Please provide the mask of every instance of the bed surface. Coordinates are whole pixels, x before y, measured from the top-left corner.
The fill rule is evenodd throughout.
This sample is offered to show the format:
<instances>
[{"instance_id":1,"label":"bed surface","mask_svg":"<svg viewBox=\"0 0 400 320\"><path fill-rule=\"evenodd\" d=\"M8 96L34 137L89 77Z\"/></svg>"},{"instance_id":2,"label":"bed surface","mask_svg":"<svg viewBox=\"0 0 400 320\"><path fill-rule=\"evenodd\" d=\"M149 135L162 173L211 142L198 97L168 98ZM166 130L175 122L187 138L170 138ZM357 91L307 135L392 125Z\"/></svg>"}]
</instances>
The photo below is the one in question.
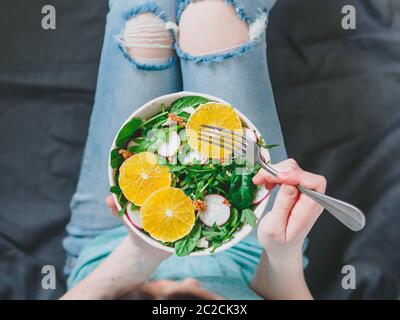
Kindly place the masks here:
<instances>
[{"instance_id":1,"label":"bed surface","mask_svg":"<svg viewBox=\"0 0 400 320\"><path fill-rule=\"evenodd\" d=\"M398 149L400 138L400 40L400 3L395 0L324 1L316 0L286 0L278 2L270 17L268 35L270 73L289 155L294 158L305 168L326 175L329 182L328 193L361 206L367 214L367 227L363 232L355 234L347 230L327 214L323 215L311 233L311 242L307 252L311 262L305 274L316 298L397 298L400 290L400 259L398 251L400 240L400 153ZM57 31L43 31L40 27L42 1L7 0L0 3L0 37L2 44L0 56L0 166L2 173L0 183L0 299L57 299L65 289L62 271L64 256L61 242L69 215L68 205L75 188L93 100L107 8L107 1L51 1L57 9ZM340 9L345 4L355 4L357 11L357 31L343 31L340 26ZM43 290L40 283L42 267L47 264L55 265L58 276L56 290ZM344 264L355 265L357 272L357 290L343 290L340 286L342 276L341 269Z\"/></svg>"}]
</instances>

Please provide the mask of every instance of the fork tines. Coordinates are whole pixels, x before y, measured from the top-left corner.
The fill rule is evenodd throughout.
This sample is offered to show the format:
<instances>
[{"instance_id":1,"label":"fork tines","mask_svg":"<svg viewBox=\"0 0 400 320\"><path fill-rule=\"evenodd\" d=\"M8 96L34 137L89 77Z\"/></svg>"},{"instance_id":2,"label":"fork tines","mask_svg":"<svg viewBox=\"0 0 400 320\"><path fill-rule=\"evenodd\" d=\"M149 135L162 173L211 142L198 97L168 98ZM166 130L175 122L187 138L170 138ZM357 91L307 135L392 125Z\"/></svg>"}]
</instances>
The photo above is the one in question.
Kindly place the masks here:
<instances>
[{"instance_id":1,"label":"fork tines","mask_svg":"<svg viewBox=\"0 0 400 320\"><path fill-rule=\"evenodd\" d=\"M208 125L202 125L200 131L200 135L198 138L198 140L209 143L216 146L223 148L238 155L245 156L246 152L247 144L247 139L245 136L231 130L226 129Z\"/></svg>"}]
</instances>

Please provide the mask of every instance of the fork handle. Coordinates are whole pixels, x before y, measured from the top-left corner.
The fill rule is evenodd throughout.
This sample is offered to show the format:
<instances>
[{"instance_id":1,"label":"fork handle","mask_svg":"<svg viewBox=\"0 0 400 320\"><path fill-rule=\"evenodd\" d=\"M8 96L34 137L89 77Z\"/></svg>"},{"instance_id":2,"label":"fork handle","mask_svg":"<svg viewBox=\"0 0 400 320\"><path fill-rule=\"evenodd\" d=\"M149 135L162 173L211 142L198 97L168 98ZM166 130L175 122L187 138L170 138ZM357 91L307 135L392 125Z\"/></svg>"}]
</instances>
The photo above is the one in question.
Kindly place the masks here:
<instances>
[{"instance_id":1,"label":"fork handle","mask_svg":"<svg viewBox=\"0 0 400 320\"><path fill-rule=\"evenodd\" d=\"M297 187L299 191L306 195L317 203L323 207L329 212L338 220L350 229L354 231L359 231L364 228L366 220L364 215L362 211L356 207L350 204L345 202L299 185ZM274 176L278 176L278 171L262 161L260 163L265 170Z\"/></svg>"},{"instance_id":2,"label":"fork handle","mask_svg":"<svg viewBox=\"0 0 400 320\"><path fill-rule=\"evenodd\" d=\"M298 189L304 194L325 208L329 212L338 220L350 229L354 231L359 231L364 228L366 219L364 215L361 210L354 206L348 203L307 188L300 185L297 185Z\"/></svg>"}]
</instances>

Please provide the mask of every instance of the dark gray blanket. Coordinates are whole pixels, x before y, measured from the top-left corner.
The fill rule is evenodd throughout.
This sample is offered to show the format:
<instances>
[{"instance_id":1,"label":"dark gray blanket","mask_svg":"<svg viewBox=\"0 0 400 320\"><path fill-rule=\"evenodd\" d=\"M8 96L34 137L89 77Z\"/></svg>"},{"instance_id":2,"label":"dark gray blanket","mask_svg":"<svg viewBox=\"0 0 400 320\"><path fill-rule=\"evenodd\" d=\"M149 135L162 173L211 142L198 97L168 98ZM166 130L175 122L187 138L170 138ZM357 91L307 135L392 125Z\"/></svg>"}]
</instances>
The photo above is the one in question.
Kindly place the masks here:
<instances>
[{"instance_id":1,"label":"dark gray blanket","mask_svg":"<svg viewBox=\"0 0 400 320\"><path fill-rule=\"evenodd\" d=\"M324 174L328 180L328 193L355 204L364 210L367 215L367 227L360 234L348 231L327 213L320 218L312 231L308 253L311 262L306 274L308 281L317 297L326 298L397 298L400 294L400 113L400 0L323 1L319 0L286 0L278 2L272 13L269 32L269 62L272 81L289 155L297 159L305 169ZM341 8L346 4L354 4L357 15L357 30L343 30L341 26ZM347 264L355 266L357 283L356 290L342 290L342 267Z\"/></svg>"},{"instance_id":2,"label":"dark gray blanket","mask_svg":"<svg viewBox=\"0 0 400 320\"><path fill-rule=\"evenodd\" d=\"M306 274L316 298L395 298L399 293L400 193L399 146L400 136L399 89L400 75L400 44L398 34L400 27L399 0L362 0L356 1L322 0L279 0L271 15L268 35L271 76L289 154L297 159L305 168L326 175L329 181L328 193L359 205L368 215L367 229L359 234L350 233L326 213L318 222L312 232L308 254L312 260ZM92 104L108 1L40 1L2 0L0 4L0 134L0 166L2 175L0 181L0 298L58 298L65 288L62 270L64 259L61 242L69 215L68 203L75 188ZM354 3L357 9L357 31L345 31L340 28L340 8L347 3ZM57 10L57 31L45 31L40 28L41 9L44 4L54 4ZM344 264L353 264L357 271L357 290L341 290L341 269ZM58 274L56 290L42 290L42 267L48 264L54 265Z\"/></svg>"},{"instance_id":3,"label":"dark gray blanket","mask_svg":"<svg viewBox=\"0 0 400 320\"><path fill-rule=\"evenodd\" d=\"M65 289L63 274L64 254L61 244L65 226L69 218L69 202L75 188L92 105L104 29L107 1L20 1L0 1L0 150L0 170L0 298L58 298ZM46 4L54 4L57 10L57 29L46 31L41 28L41 7ZM54 265L57 271L57 285L55 290L43 290L41 285L43 265Z\"/></svg>"}]
</instances>

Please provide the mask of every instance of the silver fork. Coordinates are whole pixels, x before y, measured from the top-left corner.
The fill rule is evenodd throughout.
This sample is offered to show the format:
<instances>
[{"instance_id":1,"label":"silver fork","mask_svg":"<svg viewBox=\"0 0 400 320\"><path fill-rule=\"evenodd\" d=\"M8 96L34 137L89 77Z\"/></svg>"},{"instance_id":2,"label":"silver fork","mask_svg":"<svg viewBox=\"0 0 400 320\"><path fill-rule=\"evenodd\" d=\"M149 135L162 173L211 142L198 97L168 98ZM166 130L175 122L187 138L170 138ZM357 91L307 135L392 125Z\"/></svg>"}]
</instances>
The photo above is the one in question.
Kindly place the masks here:
<instances>
[{"instance_id":1,"label":"silver fork","mask_svg":"<svg viewBox=\"0 0 400 320\"><path fill-rule=\"evenodd\" d=\"M279 172L269 165L262 155L262 151L264 148L260 146L253 140L243 135L233 131L213 126L203 125L201 128L198 140L212 144L225 149L237 155L245 157L248 162L255 161L261 165L261 167L274 176L278 176ZM353 205L299 185L297 187L299 191L308 196L323 207L337 219L350 229L354 231L360 231L365 225L365 217L362 211Z\"/></svg>"}]
</instances>

